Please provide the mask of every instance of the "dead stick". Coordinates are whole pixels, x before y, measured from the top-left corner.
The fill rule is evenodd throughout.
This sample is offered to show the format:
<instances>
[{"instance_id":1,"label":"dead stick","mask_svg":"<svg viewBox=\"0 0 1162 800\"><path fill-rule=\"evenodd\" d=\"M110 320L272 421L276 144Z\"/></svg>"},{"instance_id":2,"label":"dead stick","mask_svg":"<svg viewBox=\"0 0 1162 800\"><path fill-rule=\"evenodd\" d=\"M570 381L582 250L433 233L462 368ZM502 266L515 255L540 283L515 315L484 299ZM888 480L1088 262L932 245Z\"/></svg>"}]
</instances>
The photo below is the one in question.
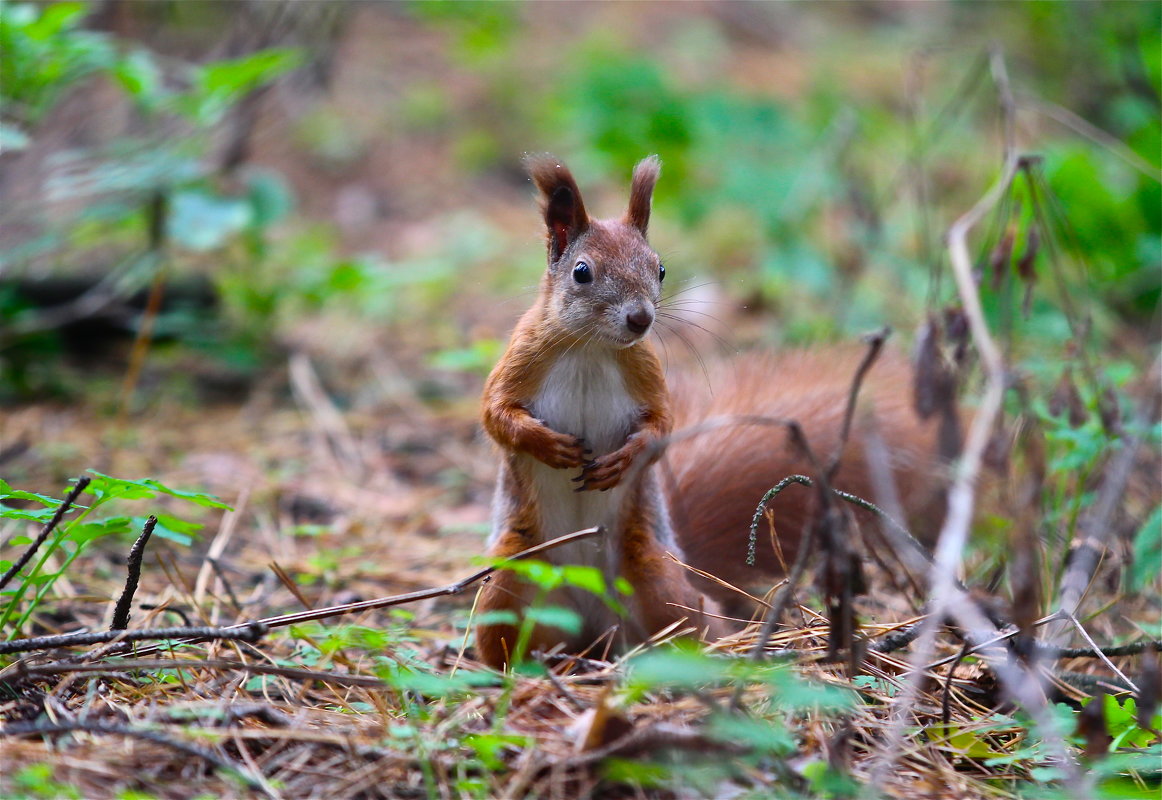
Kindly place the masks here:
<instances>
[{"instance_id":1,"label":"dead stick","mask_svg":"<svg viewBox=\"0 0 1162 800\"><path fill-rule=\"evenodd\" d=\"M373 676L336 673L258 663L249 663L225 659L183 660L175 659L128 659L94 663L67 663L59 662L42 665L30 665L22 660L0 672L0 680L10 681L21 678L36 678L59 674L82 673L94 673L107 674L136 671L195 669L230 670L253 674L270 675L305 681L316 680L337 685L375 688L387 685L380 679Z\"/></svg>"},{"instance_id":2,"label":"dead stick","mask_svg":"<svg viewBox=\"0 0 1162 800\"><path fill-rule=\"evenodd\" d=\"M759 635L752 647L750 657L755 660L760 659L778 621L788 606L814 548L814 535L818 526L814 517L808 517L804 524L792 569L784 586L769 608ZM787 427L792 441L807 458L818 478L817 492L822 508L816 510L822 512L824 518L829 518L834 504L828 477L811 449L801 428L797 422L793 422ZM735 700L740 699L741 693L736 691Z\"/></svg>"},{"instance_id":3,"label":"dead stick","mask_svg":"<svg viewBox=\"0 0 1162 800\"><path fill-rule=\"evenodd\" d=\"M846 406L840 437L827 468L826 475L829 482L833 480L838 471L842 454L849 438L859 393L865 376L878 358L885 342L891 332L891 327L886 327L864 336L863 340L868 346L860 363L853 377Z\"/></svg>"},{"instance_id":4,"label":"dead stick","mask_svg":"<svg viewBox=\"0 0 1162 800\"><path fill-rule=\"evenodd\" d=\"M16 574L25 567L51 533L60 523L64 516L80 494L85 490L91 481L90 477L84 476L78 479L77 483L57 509L53 516L30 546L4 574L0 579L0 589L7 585Z\"/></svg>"},{"instance_id":5,"label":"dead stick","mask_svg":"<svg viewBox=\"0 0 1162 800\"><path fill-rule=\"evenodd\" d=\"M795 422L788 426L792 441L807 458L818 481L816 490L819 501L819 533L830 534L835 523L835 505L831 483L839 468L842 454L848 439L860 388L866 374L879 356L890 329L886 327L864 338L868 347L852 378L839 440L827 467L823 468L812 450L801 427ZM804 525L795 561L787 581L768 611L759 635L750 652L751 658L756 660L760 658L779 620L790 601L814 548L814 536L817 523L809 518ZM824 540L824 549L830 557L834 557L833 547L842 545L833 535ZM843 605L849 607L849 601Z\"/></svg>"},{"instance_id":6,"label":"dead stick","mask_svg":"<svg viewBox=\"0 0 1162 800\"><path fill-rule=\"evenodd\" d=\"M1094 504L1088 508L1081 522L1079 541L1073 546L1068 567L1062 576L1059 587L1059 607L1062 615L1046 637L1050 643L1056 644L1063 640L1069 625L1069 617L1078 613L1106 548L1106 543L1114 527L1110 521L1123 498L1143 437L1137 433L1127 438L1122 447L1112 458L1103 478L1103 485ZM1140 429L1145 429L1158 416L1162 395L1157 388L1162 371L1162 356L1155 360L1150 371L1151 392L1141 401L1137 414Z\"/></svg>"},{"instance_id":7,"label":"dead stick","mask_svg":"<svg viewBox=\"0 0 1162 800\"><path fill-rule=\"evenodd\" d=\"M85 632L29 638L0 642L0 655L63 647L97 644L110 642L127 643L155 640L185 640L192 637L198 640L238 640L254 643L263 637L269 629L258 621L225 628L205 627L178 627L137 630L118 630L95 632ZM154 653L162 648L154 648Z\"/></svg>"},{"instance_id":8,"label":"dead stick","mask_svg":"<svg viewBox=\"0 0 1162 800\"><path fill-rule=\"evenodd\" d=\"M146 545L149 540L158 521L156 516L151 515L144 524L142 532L132 547L127 558L128 572L125 587L115 607L110 628L114 630L122 630L128 628L132 602L140 580L141 566Z\"/></svg>"},{"instance_id":9,"label":"dead stick","mask_svg":"<svg viewBox=\"0 0 1162 800\"><path fill-rule=\"evenodd\" d=\"M256 622L243 623L219 629L223 631L243 630L249 625L260 625L269 630L326 618L379 609L445 596L459 594L473 584L503 568L505 563L535 556L559 546L605 533L601 526L574 532L529 548L499 564L490 565L455 583L440 587L364 601L265 618ZM161 647L151 646L136 651L139 656L151 655L160 651ZM181 642L187 644L197 642L198 637Z\"/></svg>"}]
</instances>

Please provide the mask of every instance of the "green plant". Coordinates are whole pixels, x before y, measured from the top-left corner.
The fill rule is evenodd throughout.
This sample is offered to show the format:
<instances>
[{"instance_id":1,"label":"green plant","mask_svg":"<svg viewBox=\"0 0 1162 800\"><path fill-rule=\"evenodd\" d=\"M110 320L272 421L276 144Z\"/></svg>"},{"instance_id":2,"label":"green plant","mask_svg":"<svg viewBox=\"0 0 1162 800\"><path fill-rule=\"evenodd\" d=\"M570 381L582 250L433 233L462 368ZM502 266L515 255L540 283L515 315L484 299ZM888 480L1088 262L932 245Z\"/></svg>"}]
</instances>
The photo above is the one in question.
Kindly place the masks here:
<instances>
[{"instance_id":1,"label":"green plant","mask_svg":"<svg viewBox=\"0 0 1162 800\"><path fill-rule=\"evenodd\" d=\"M612 594L600 569L581 565L556 565L534 559L511 561L501 559L495 562L497 566L513 572L537 588L536 596L519 621L518 636L512 655L514 669L541 672L540 665L524 665L528 643L536 626L540 625L558 628L572 634L579 633L583 622L577 613L569 609L544 605L551 592L562 587L580 588L597 596L614 612L623 615L626 611L617 598ZM480 615L477 624L518 623L511 612L502 612L492 615ZM633 588L622 578L618 578L613 588L619 594L630 595ZM498 714L498 721L504 717Z\"/></svg>"},{"instance_id":2,"label":"green plant","mask_svg":"<svg viewBox=\"0 0 1162 800\"><path fill-rule=\"evenodd\" d=\"M18 150L36 140L50 110L83 81L103 79L131 105L139 121L133 133L58 154L59 170L45 181L44 194L50 203L65 204L69 210L48 215L37 238L0 249L0 264L16 269L52 257L59 263L89 259L99 250L109 276L105 288L117 297L125 297L204 254L242 241L251 253L262 252L269 228L288 212L292 201L278 177L259 171L244 176L245 191L241 195L221 181L222 169L213 158L213 134L244 96L297 66L301 55L295 50L275 48L205 64L180 63L142 47L120 42L107 33L82 28L91 6L83 3L29 4L0 4L0 123L0 148ZM22 306L18 296L0 300L6 313L0 344L0 375L11 376L10 390L32 392L48 384L34 364L51 342L52 330L39 330L35 309ZM158 328L172 335L197 333L204 323L179 313Z\"/></svg>"},{"instance_id":3,"label":"green plant","mask_svg":"<svg viewBox=\"0 0 1162 800\"><path fill-rule=\"evenodd\" d=\"M686 694L705 698L716 690L745 686L750 690L745 706L747 713L709 701L710 713L703 732L711 740L746 749L743 756L727 760L715 756L689 757L677 763L648 763L640 766L617 761L606 776L633 784L664 786L694 786L706 797L715 795L724 780L737 779L745 765L773 768L776 774L786 774L784 760L802 751L802 737L812 735L812 726L837 724L855 708L856 696L852 691L803 679L793 665L711 655L691 643L678 643L642 653L629 661L621 700L626 704L672 698ZM799 795L788 783L786 796L852 797L852 780L845 774L821 762L810 768L806 795Z\"/></svg>"},{"instance_id":4,"label":"green plant","mask_svg":"<svg viewBox=\"0 0 1162 800\"><path fill-rule=\"evenodd\" d=\"M102 34L83 30L80 26L88 9L84 3L57 3L42 7L27 3L5 3L0 9L0 48L6 55L0 62L0 96L4 109L0 143L6 149L19 149L28 144L28 135L22 128L37 124L60 98L63 91L85 77L99 71L115 71L123 62L109 38Z\"/></svg>"},{"instance_id":5,"label":"green plant","mask_svg":"<svg viewBox=\"0 0 1162 800\"><path fill-rule=\"evenodd\" d=\"M1142 729L1136 720L1137 708L1133 698L1120 702L1110 694L1082 700L1082 710L1094 702L1102 703L1101 730L1110 737L1107 753L1093 753L1084 765L1094 779L1095 798L1102 800L1150 796L1151 786L1156 795L1162 772L1159 768L1162 745L1156 730L1162 722L1162 714L1156 714L1150 724L1154 730ZM1062 782L1066 775L1043 737L1045 733L1019 716L1013 720L998 718L992 725L980 728L973 736L979 736L991 728L1015 732L1016 738L1009 753L989 755L990 746L977 737L968 742L967 756L980 759L987 766L1005 766L1025 774L1033 780L1016 785L1018 796L1048 800L1074 796ZM1052 719L1059 736L1064 735L1069 745L1079 751L1090 751L1089 738L1094 732L1083 732L1081 721L1084 712L1059 703L1053 710Z\"/></svg>"},{"instance_id":6,"label":"green plant","mask_svg":"<svg viewBox=\"0 0 1162 800\"><path fill-rule=\"evenodd\" d=\"M50 763L34 763L20 768L11 777L12 800L33 800L33 798L70 798L77 800L83 796L77 787L57 781L53 778L54 768Z\"/></svg>"},{"instance_id":7,"label":"green plant","mask_svg":"<svg viewBox=\"0 0 1162 800\"><path fill-rule=\"evenodd\" d=\"M94 541L110 536L127 536L140 530L144 517L110 516L106 506L112 503L156 498L163 495L198 506L216 509L230 509L227 505L208 494L176 490L152 479L126 480L90 471L91 480L81 497L89 500L87 505L75 505L70 516L66 516L43 544L32 562L16 575L17 585L0 592L0 631L7 640L17 638L57 581ZM50 521L63 501L45 495L12 489L5 481L0 481L0 519L45 524ZM154 535L186 546L202 525L167 514L158 514ZM33 541L24 535L9 539L9 547L29 546ZM7 571L13 564L13 560L1 560L0 571ZM10 507L13 502L31 505L27 508ZM53 571L47 570L50 562L57 564Z\"/></svg>"}]
</instances>

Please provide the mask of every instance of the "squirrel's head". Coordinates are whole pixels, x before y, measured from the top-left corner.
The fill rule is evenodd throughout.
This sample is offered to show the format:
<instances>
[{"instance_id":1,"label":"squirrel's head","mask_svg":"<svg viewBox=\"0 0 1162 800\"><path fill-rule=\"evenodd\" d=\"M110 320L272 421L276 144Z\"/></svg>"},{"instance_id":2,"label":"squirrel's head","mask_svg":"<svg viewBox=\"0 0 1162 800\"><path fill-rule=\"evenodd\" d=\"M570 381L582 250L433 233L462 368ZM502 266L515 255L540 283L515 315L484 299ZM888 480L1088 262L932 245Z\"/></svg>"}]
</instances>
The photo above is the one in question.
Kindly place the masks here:
<instances>
[{"instance_id":1,"label":"squirrel's head","mask_svg":"<svg viewBox=\"0 0 1162 800\"><path fill-rule=\"evenodd\" d=\"M548 154L526 157L525 164L540 193L548 241L548 269L546 277L550 318L569 333L586 342L597 342L620 348L633 346L647 334L653 324L665 273L661 260L646 239L653 190L661 167L657 156L647 157L634 167L628 209L620 219L596 220L588 216L574 178L562 163Z\"/></svg>"}]
</instances>

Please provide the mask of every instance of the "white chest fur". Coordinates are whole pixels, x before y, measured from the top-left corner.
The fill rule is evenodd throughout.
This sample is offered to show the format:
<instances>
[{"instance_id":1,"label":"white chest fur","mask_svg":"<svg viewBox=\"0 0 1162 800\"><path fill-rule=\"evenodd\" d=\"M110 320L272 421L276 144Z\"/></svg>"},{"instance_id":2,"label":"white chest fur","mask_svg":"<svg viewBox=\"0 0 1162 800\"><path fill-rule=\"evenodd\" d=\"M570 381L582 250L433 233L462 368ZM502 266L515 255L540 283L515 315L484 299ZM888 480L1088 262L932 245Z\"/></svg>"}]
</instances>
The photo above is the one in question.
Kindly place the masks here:
<instances>
[{"instance_id":1,"label":"white chest fur","mask_svg":"<svg viewBox=\"0 0 1162 800\"><path fill-rule=\"evenodd\" d=\"M619 448L636 423L639 410L627 390L624 379L612 352L590 350L564 354L547 375L530 408L532 414L554 430L582 437L597 456Z\"/></svg>"},{"instance_id":2,"label":"white chest fur","mask_svg":"<svg viewBox=\"0 0 1162 800\"><path fill-rule=\"evenodd\" d=\"M553 430L582 437L595 456L603 455L621 447L636 425L640 410L629 394L613 354L590 351L567 354L548 373L529 411ZM601 568L610 578L617 574L615 539L620 535L617 524L618 513L626 491L624 485L605 491L576 492L577 484L571 480L581 474L579 469L565 470L554 469L530 459L534 490L543 536L549 539L590 526L603 525L607 528L606 541L590 540L553 550L546 556L556 563L585 564Z\"/></svg>"}]
</instances>

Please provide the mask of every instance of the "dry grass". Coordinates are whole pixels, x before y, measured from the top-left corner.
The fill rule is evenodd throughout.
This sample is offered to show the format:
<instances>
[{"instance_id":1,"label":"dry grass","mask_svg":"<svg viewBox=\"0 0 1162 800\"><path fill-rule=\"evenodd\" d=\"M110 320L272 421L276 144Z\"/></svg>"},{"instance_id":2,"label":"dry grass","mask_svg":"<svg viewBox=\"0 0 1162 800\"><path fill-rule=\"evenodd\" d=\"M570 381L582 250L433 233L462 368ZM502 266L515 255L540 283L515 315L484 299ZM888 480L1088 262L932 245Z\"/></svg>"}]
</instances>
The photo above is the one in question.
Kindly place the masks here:
<instances>
[{"instance_id":1,"label":"dry grass","mask_svg":"<svg viewBox=\"0 0 1162 800\"><path fill-rule=\"evenodd\" d=\"M720 789L750 787L761 793L787 786L800 768L816 759L847 767L858 780L870 780L892 707L910 667L900 652L876 653L874 644L917 621L901 598L894 621L864 622L859 635L871 646L862 663L858 704L848 714L782 713L761 684L709 686L700 692L655 689L637 697L628 694L623 661L560 664L552 677L490 677L460 649L468 599L425 601L407 622L373 610L309 628L273 631L259 643L210 642L143 657L130 653L111 658L109 646L28 655L4 670L0 713L6 724L0 766L5 796L19 791L15 779L28 764L51 763L55 785L76 787L82 797L111 797L130 789L159 797L461 797L632 797L633 788L602 778L604 757L697 763L735 764ZM483 520L483 487L443 490L402 509L389 500L391 493L362 486L336 466L311 475L309 485L330 496L353 498L340 510L309 507L319 520L331 516L328 533L298 537L306 514L288 499L307 477L259 475L205 546L219 568L165 543L156 543L146 562L133 628L169 624L175 611L207 624L225 624L320 605L439 585L462 575L479 540L475 533L429 532L437 519ZM991 724L989 715L1007 705L983 662L956 660L961 644L942 632L908 715L906 736L883 790L896 797L1007 797L1028 775L1028 764L986 767L978 749L1010 754L1027 739L1025 726ZM119 567L101 565L99 570L78 572L37 622L45 631L102 629L124 579ZM828 621L806 604L767 642L770 650L794 654L796 672L812 681L851 691L850 677L842 664L826 663ZM791 758L755 759L740 745L706 733L706 718L732 704L791 729L800 745ZM410 664L443 680L484 675L483 683L444 695L384 679L391 664ZM325 463L320 440L301 436L277 446L286 462ZM487 769L466 736L495 734L516 737ZM710 649L719 656L742 662L759 634L756 625ZM934 734L946 704L951 725L961 734L978 730L972 755ZM348 636L344 647L326 640L351 625L387 632L383 646ZM342 546L356 554L327 567L313 557ZM294 592L270 575L271 560L300 584ZM368 452L358 422L350 427L350 452ZM86 422L79 429L56 429L55 437L84 444ZM54 733L13 735L19 725L34 720ZM862 606L864 620L893 605L881 596L875 607ZM591 751L579 751L577 742L596 727ZM1084 670L1108 676L1100 661L1084 659ZM138 423L137 435L149 440L148 420ZM1114 661L1133 672L1136 660L1124 657ZM202 420L221 436L223 420ZM205 455L193 450L185 460L197 464ZM269 456L258 447L249 458Z\"/></svg>"}]
</instances>

